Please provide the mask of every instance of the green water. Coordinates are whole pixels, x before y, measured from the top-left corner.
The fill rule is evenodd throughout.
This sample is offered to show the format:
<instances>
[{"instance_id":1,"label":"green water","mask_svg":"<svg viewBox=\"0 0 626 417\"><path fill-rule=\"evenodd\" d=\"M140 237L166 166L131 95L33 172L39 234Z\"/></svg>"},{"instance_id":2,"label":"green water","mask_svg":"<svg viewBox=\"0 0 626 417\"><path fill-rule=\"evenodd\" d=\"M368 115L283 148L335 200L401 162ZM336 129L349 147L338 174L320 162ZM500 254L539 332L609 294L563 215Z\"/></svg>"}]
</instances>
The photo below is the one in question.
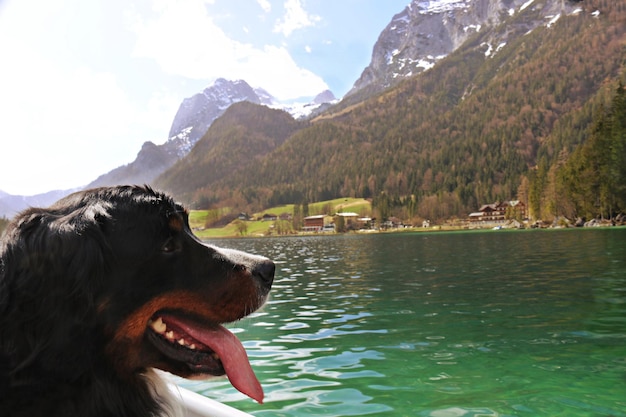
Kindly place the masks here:
<instances>
[{"instance_id":1,"label":"green water","mask_svg":"<svg viewBox=\"0 0 626 417\"><path fill-rule=\"evenodd\" d=\"M258 416L534 416L626 416L626 229L459 233L407 234L227 240L215 243L270 256L277 262L277 275L271 299L262 312L233 326L246 347L257 376L264 386L267 401L261 406L245 398L224 381L185 383L194 390Z\"/></svg>"}]
</instances>

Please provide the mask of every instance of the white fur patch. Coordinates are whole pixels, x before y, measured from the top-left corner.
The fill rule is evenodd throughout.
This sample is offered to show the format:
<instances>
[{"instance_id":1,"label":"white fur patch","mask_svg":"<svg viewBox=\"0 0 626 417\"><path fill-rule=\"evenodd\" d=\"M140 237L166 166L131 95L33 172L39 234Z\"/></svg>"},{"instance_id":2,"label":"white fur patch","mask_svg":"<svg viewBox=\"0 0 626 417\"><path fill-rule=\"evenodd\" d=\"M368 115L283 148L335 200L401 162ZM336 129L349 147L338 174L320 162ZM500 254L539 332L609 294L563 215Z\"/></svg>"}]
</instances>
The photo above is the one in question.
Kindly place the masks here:
<instances>
[{"instance_id":1,"label":"white fur patch","mask_svg":"<svg viewBox=\"0 0 626 417\"><path fill-rule=\"evenodd\" d=\"M163 410L161 417L183 417L186 415L184 412L180 395L176 395L176 392L169 388L168 384L161 376L167 375L161 371L150 369L144 375L149 388L153 397L159 404Z\"/></svg>"}]
</instances>

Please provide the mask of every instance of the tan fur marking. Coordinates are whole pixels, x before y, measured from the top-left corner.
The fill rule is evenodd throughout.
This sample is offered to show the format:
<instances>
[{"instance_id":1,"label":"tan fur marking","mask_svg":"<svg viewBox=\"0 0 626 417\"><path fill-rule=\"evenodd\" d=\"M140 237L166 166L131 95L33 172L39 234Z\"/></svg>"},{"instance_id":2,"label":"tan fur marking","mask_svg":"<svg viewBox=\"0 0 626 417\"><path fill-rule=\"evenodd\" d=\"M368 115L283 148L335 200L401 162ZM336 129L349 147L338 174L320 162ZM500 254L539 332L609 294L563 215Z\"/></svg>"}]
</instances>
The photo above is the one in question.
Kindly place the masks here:
<instances>
[{"instance_id":1,"label":"tan fur marking","mask_svg":"<svg viewBox=\"0 0 626 417\"><path fill-rule=\"evenodd\" d=\"M181 232L182 231L184 226L183 222L179 217L173 216L169 218L168 225L170 229L177 232Z\"/></svg>"},{"instance_id":2,"label":"tan fur marking","mask_svg":"<svg viewBox=\"0 0 626 417\"><path fill-rule=\"evenodd\" d=\"M155 362L158 356L144 343L144 336L150 319L159 311L165 310L182 312L205 322L218 324L232 322L242 318L259 307L263 300L258 293L258 289L248 273L238 273L231 276L229 280L213 287L210 293L194 292L187 290L177 290L159 295L150 300L123 320L114 332L106 348L107 356L118 359L112 364L122 376L130 374L138 369L152 367L168 370L167 365Z\"/></svg>"}]
</instances>

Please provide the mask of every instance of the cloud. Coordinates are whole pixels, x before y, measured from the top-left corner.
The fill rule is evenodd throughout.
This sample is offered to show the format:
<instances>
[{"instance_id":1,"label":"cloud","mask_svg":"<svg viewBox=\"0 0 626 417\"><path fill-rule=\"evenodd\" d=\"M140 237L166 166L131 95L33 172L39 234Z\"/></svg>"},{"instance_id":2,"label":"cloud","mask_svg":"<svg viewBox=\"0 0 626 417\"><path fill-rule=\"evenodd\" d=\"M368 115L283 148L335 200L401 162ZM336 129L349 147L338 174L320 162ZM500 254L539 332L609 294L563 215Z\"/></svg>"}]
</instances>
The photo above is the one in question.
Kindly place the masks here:
<instances>
[{"instance_id":1,"label":"cloud","mask_svg":"<svg viewBox=\"0 0 626 417\"><path fill-rule=\"evenodd\" d=\"M262 87L282 101L305 96L313 96L328 88L326 84L321 78L310 71L299 67L285 47L269 45L258 47L231 39L216 25L209 15L204 3L199 0L189 0L184 2L171 2L159 3L159 7L151 19L136 19L133 28L137 35L137 41L134 50L134 56L155 60L163 71L170 74L198 80L210 80L220 77L232 79L242 79L256 87Z\"/></svg>"},{"instance_id":2,"label":"cloud","mask_svg":"<svg viewBox=\"0 0 626 417\"><path fill-rule=\"evenodd\" d=\"M86 67L70 69L59 67L57 63L26 53L19 67L5 68L0 79L0 89L3 93L0 102L0 112L7 123L3 123L3 140L0 173L5 191L32 194L49 190L48 186L55 183L60 189L78 186L127 161L128 156L135 153L141 141L135 119L138 113L111 73L94 71Z\"/></svg>"},{"instance_id":3,"label":"cloud","mask_svg":"<svg viewBox=\"0 0 626 417\"><path fill-rule=\"evenodd\" d=\"M167 135L162 133L156 137L155 120L145 115L145 106L132 100L115 75L108 70L91 67L76 48L81 43L62 43L74 29L71 10L81 2L74 0L41 3L41 14L32 14L32 7L16 1L0 6L0 52L6 64L0 67L0 109L3 138L0 149L0 190L16 194L33 194L54 189L78 187L85 184L113 168L129 161L136 153L143 141ZM91 32L83 31L79 34L88 40Z\"/></svg>"},{"instance_id":4,"label":"cloud","mask_svg":"<svg viewBox=\"0 0 626 417\"><path fill-rule=\"evenodd\" d=\"M281 33L286 37L289 37L293 31L314 25L322 19L318 16L308 14L304 9L300 1L301 0L286 0L284 5L286 12L284 18L276 23L274 28L274 32Z\"/></svg>"},{"instance_id":5,"label":"cloud","mask_svg":"<svg viewBox=\"0 0 626 417\"><path fill-rule=\"evenodd\" d=\"M269 1L267 0L257 0L257 2L264 11L265 13L269 13L271 10L271 5Z\"/></svg>"}]
</instances>

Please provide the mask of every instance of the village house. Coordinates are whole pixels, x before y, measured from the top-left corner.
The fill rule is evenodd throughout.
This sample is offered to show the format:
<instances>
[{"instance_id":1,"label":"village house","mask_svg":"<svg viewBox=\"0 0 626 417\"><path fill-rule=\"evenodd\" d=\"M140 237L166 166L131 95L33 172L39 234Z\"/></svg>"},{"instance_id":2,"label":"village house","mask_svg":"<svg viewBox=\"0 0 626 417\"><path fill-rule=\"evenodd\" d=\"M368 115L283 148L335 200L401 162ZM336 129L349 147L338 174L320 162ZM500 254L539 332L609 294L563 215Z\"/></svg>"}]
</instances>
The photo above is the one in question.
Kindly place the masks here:
<instances>
[{"instance_id":1,"label":"village house","mask_svg":"<svg viewBox=\"0 0 626 417\"><path fill-rule=\"evenodd\" d=\"M509 217L518 220L524 220L528 218L527 216L526 207L524 203L518 200L509 201L507 211Z\"/></svg>"},{"instance_id":2,"label":"village house","mask_svg":"<svg viewBox=\"0 0 626 417\"><path fill-rule=\"evenodd\" d=\"M305 231L314 232L318 232L322 230L324 226L324 221L325 215L315 215L313 216L308 216L303 219L304 224L302 229Z\"/></svg>"},{"instance_id":3,"label":"village house","mask_svg":"<svg viewBox=\"0 0 626 417\"><path fill-rule=\"evenodd\" d=\"M478 212L471 213L469 216L470 222L477 223L502 224L512 219L522 220L526 218L526 208L524 203L518 200L511 200L513 201L497 202L481 206Z\"/></svg>"},{"instance_id":4,"label":"village house","mask_svg":"<svg viewBox=\"0 0 626 417\"><path fill-rule=\"evenodd\" d=\"M302 230L310 232L323 232L334 231L333 217L326 215L314 215L312 216L308 216L303 219L304 224Z\"/></svg>"},{"instance_id":5,"label":"village house","mask_svg":"<svg viewBox=\"0 0 626 417\"><path fill-rule=\"evenodd\" d=\"M269 213L265 213L261 218L262 221L276 221L277 219L277 215L275 214Z\"/></svg>"},{"instance_id":6,"label":"village house","mask_svg":"<svg viewBox=\"0 0 626 417\"><path fill-rule=\"evenodd\" d=\"M381 228L385 229L389 229L396 228L394 229L400 228L404 228L405 226L403 222L400 218L395 217L391 216L393 217L389 217L386 221L381 224Z\"/></svg>"},{"instance_id":7,"label":"village house","mask_svg":"<svg viewBox=\"0 0 626 417\"><path fill-rule=\"evenodd\" d=\"M335 231L335 224L338 222L342 222L344 229L343 231L351 230L370 229L375 219L368 217L360 217L357 213L338 213L333 216L325 215L315 215L306 217L302 220L304 224L302 230L310 232L324 232Z\"/></svg>"},{"instance_id":8,"label":"village house","mask_svg":"<svg viewBox=\"0 0 626 417\"><path fill-rule=\"evenodd\" d=\"M375 219L372 218L367 216L365 217L361 217L357 219L357 221L360 230L368 230L373 228L375 220Z\"/></svg>"}]
</instances>

